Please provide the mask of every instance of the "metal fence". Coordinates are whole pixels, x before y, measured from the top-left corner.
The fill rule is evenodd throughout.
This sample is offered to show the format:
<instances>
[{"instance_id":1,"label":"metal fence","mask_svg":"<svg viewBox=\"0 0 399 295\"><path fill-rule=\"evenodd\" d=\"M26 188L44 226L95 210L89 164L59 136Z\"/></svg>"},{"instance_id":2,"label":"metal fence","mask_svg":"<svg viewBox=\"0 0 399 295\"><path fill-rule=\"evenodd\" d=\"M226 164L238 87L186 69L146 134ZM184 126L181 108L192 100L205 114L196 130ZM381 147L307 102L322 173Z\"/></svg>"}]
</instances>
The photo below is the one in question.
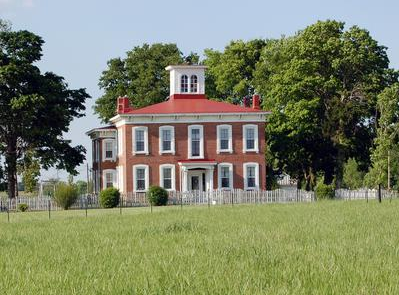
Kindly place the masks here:
<instances>
[{"instance_id":1,"label":"metal fence","mask_svg":"<svg viewBox=\"0 0 399 295\"><path fill-rule=\"evenodd\" d=\"M261 190L247 191L237 189L235 190L227 190L197 191L183 192L175 191L169 192L168 205L212 205L235 204L254 204L277 203L302 202L311 202L315 200L314 192L310 192L302 190L281 190L281 189L270 191ZM28 210L32 211L57 210L62 210L52 198L48 197L18 197L14 199L0 199L0 211L17 211L19 204L24 204L28 205ZM122 194L119 205L123 207L141 207L150 205L146 193L139 192L135 193ZM99 199L97 195L87 195L79 197L77 201L69 209L89 209L100 208Z\"/></svg>"}]
</instances>

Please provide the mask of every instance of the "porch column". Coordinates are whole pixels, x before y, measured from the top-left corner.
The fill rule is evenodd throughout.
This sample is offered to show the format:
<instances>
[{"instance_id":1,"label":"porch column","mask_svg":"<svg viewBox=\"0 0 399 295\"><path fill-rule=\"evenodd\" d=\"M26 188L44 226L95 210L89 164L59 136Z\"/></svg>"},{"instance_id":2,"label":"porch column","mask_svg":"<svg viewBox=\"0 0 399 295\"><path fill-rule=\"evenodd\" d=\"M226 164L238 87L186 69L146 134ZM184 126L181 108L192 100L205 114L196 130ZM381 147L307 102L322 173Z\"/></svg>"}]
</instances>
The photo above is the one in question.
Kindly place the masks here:
<instances>
[{"instance_id":1,"label":"porch column","mask_svg":"<svg viewBox=\"0 0 399 295\"><path fill-rule=\"evenodd\" d=\"M181 191L186 192L184 191L188 191L188 187L187 172L188 172L186 167L182 166L181 167L182 178L181 187Z\"/></svg>"},{"instance_id":2,"label":"porch column","mask_svg":"<svg viewBox=\"0 0 399 295\"><path fill-rule=\"evenodd\" d=\"M209 180L209 190L211 190L211 192L214 188L213 183L214 171L214 167L212 167L214 166L210 167L209 172L210 175L208 176L210 177Z\"/></svg>"}]
</instances>

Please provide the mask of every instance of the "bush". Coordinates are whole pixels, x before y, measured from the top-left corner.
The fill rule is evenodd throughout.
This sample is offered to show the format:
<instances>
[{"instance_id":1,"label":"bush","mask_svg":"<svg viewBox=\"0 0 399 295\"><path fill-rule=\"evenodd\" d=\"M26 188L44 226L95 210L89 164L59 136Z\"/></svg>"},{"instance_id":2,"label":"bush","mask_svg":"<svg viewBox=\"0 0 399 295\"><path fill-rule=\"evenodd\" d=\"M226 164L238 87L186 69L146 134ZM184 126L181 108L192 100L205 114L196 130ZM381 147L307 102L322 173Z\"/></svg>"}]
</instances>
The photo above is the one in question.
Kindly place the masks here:
<instances>
[{"instance_id":1,"label":"bush","mask_svg":"<svg viewBox=\"0 0 399 295\"><path fill-rule=\"evenodd\" d=\"M322 182L321 182L317 184L315 188L316 199L318 200L329 199L333 199L335 196L335 192L334 185L329 185L325 184Z\"/></svg>"},{"instance_id":2,"label":"bush","mask_svg":"<svg viewBox=\"0 0 399 295\"><path fill-rule=\"evenodd\" d=\"M27 204L23 203L19 204L18 205L18 211L22 212L26 212L28 210L29 206Z\"/></svg>"},{"instance_id":3,"label":"bush","mask_svg":"<svg viewBox=\"0 0 399 295\"><path fill-rule=\"evenodd\" d=\"M106 189L105 189L100 192L99 199L101 207L106 208L113 208L119 205L120 193L118 189L111 187Z\"/></svg>"},{"instance_id":4,"label":"bush","mask_svg":"<svg viewBox=\"0 0 399 295\"><path fill-rule=\"evenodd\" d=\"M158 186L152 186L149 188L148 195L148 199L150 203L151 204L155 206L163 206L167 205L168 199L168 195L167 191L163 188Z\"/></svg>"},{"instance_id":5,"label":"bush","mask_svg":"<svg viewBox=\"0 0 399 295\"><path fill-rule=\"evenodd\" d=\"M76 187L76 186L63 183L61 183L57 185L54 196L54 199L58 206L62 207L64 210L68 210L76 201L78 198L78 193Z\"/></svg>"}]
</instances>

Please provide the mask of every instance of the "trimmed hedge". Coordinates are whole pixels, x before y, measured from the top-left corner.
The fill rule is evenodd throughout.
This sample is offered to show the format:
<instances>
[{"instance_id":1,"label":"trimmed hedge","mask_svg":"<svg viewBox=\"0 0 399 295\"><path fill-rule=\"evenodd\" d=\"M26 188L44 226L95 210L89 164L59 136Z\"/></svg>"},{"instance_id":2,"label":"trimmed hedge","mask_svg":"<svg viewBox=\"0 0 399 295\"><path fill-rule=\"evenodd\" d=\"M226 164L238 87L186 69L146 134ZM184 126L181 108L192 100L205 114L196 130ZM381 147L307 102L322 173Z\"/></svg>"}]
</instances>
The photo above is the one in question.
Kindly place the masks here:
<instances>
[{"instance_id":1,"label":"trimmed hedge","mask_svg":"<svg viewBox=\"0 0 399 295\"><path fill-rule=\"evenodd\" d=\"M152 186L149 188L148 195L148 199L151 205L156 206L163 206L167 205L168 199L168 193L164 188L157 186Z\"/></svg>"},{"instance_id":2,"label":"trimmed hedge","mask_svg":"<svg viewBox=\"0 0 399 295\"><path fill-rule=\"evenodd\" d=\"M106 208L113 208L118 206L120 198L120 193L118 189L111 187L101 191L99 196L99 200L101 207Z\"/></svg>"}]
</instances>

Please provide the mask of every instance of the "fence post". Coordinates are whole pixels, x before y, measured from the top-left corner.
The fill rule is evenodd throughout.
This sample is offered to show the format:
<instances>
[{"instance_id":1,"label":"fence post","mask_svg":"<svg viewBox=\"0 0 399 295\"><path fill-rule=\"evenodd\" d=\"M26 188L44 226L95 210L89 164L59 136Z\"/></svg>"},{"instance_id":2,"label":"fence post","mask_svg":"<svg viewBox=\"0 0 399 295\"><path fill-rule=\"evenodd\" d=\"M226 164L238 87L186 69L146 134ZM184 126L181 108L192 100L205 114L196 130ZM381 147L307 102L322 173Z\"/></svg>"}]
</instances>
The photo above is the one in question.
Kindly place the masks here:
<instances>
[{"instance_id":1,"label":"fence post","mask_svg":"<svg viewBox=\"0 0 399 295\"><path fill-rule=\"evenodd\" d=\"M181 191L180 193L180 206L182 211L183 207L183 203L182 198L183 200L182 196L183 194Z\"/></svg>"},{"instance_id":2,"label":"fence post","mask_svg":"<svg viewBox=\"0 0 399 295\"><path fill-rule=\"evenodd\" d=\"M210 206L210 191L208 191L207 194L208 208L209 210Z\"/></svg>"},{"instance_id":3,"label":"fence post","mask_svg":"<svg viewBox=\"0 0 399 295\"><path fill-rule=\"evenodd\" d=\"M87 215L88 203L88 197L86 197L85 200L85 216L87 219Z\"/></svg>"},{"instance_id":4,"label":"fence post","mask_svg":"<svg viewBox=\"0 0 399 295\"><path fill-rule=\"evenodd\" d=\"M381 184L379 184L378 187L378 200L380 204L382 202L381 189Z\"/></svg>"},{"instance_id":5,"label":"fence post","mask_svg":"<svg viewBox=\"0 0 399 295\"><path fill-rule=\"evenodd\" d=\"M123 195L121 195L119 204L120 210L120 215L122 215L122 207L123 199Z\"/></svg>"},{"instance_id":6,"label":"fence post","mask_svg":"<svg viewBox=\"0 0 399 295\"><path fill-rule=\"evenodd\" d=\"M10 209L9 211L10 207L10 200L9 198L7 210L7 214L8 222L10 222L10 218L9 213Z\"/></svg>"},{"instance_id":7,"label":"fence post","mask_svg":"<svg viewBox=\"0 0 399 295\"><path fill-rule=\"evenodd\" d=\"M51 202L49 198L48 200L48 214L49 220L51 217Z\"/></svg>"}]
</instances>

